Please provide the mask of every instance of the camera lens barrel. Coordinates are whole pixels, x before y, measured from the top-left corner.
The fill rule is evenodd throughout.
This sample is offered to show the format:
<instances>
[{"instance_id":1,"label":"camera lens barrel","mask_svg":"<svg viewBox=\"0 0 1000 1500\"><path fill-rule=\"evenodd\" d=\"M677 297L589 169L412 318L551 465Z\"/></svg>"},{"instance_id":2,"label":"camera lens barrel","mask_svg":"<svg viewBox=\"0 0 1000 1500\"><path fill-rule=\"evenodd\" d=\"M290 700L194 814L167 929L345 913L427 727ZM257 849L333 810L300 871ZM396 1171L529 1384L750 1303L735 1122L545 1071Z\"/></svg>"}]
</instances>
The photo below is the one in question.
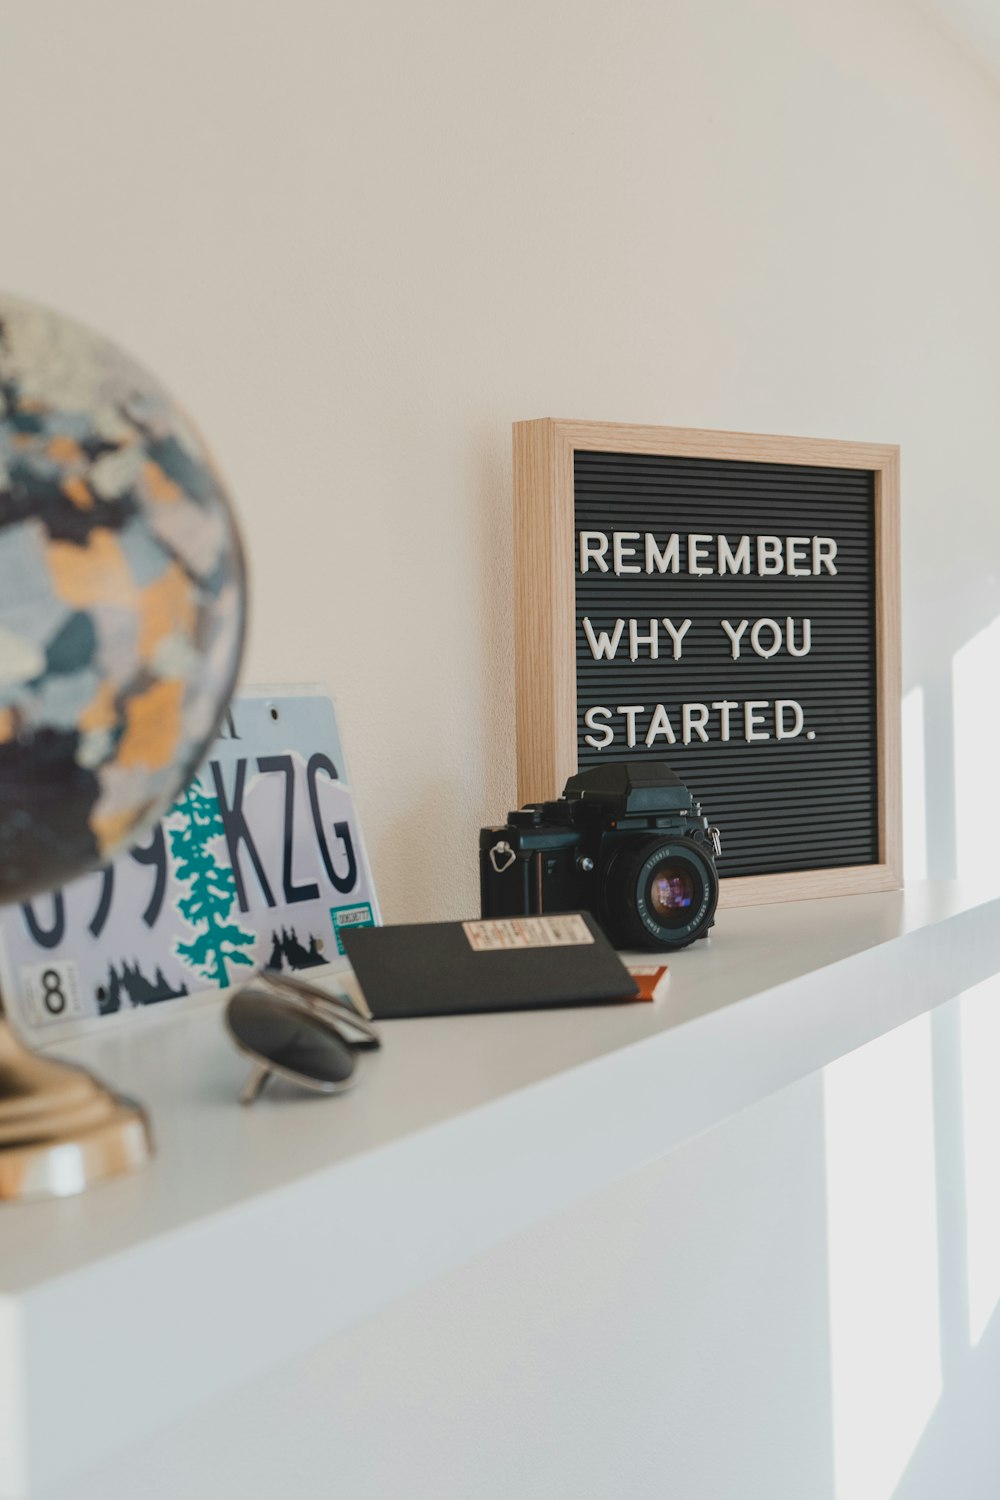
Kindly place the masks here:
<instances>
[{"instance_id":1,"label":"camera lens barrel","mask_svg":"<svg viewBox=\"0 0 1000 1500\"><path fill-rule=\"evenodd\" d=\"M621 842L612 852L606 866L602 886L601 922L614 944L621 948L666 949L685 947L703 935L712 924L719 893L718 878L711 855L692 839L659 835Z\"/></svg>"}]
</instances>

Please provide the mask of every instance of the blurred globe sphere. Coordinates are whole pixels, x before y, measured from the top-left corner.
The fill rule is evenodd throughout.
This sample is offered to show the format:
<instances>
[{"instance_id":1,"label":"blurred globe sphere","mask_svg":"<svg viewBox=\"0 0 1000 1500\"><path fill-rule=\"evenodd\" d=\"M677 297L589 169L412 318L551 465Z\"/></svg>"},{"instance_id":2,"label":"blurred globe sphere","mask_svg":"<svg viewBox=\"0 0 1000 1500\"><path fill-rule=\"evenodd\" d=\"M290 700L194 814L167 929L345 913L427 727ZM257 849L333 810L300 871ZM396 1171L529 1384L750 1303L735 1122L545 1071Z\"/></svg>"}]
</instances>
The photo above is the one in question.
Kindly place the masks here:
<instances>
[{"instance_id":1,"label":"blurred globe sphere","mask_svg":"<svg viewBox=\"0 0 1000 1500\"><path fill-rule=\"evenodd\" d=\"M55 312L0 293L0 903L25 898L102 864L143 834L191 777L218 725L234 687L242 650L245 614L245 576L241 544L226 494L198 432L155 379L111 343Z\"/></svg>"}]
</instances>

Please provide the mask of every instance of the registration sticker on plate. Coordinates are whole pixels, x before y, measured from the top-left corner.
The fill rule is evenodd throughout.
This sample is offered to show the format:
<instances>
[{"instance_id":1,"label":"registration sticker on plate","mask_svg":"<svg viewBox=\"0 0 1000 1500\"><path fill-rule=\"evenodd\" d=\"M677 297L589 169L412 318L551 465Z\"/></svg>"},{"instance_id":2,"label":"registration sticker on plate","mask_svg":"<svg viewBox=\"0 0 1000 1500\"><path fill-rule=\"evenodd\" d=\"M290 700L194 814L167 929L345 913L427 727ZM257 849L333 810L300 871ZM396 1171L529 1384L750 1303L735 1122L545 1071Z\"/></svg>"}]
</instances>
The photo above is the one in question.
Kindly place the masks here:
<instances>
[{"instance_id":1,"label":"registration sticker on plate","mask_svg":"<svg viewBox=\"0 0 1000 1500\"><path fill-rule=\"evenodd\" d=\"M338 954L344 955L342 936L342 930L359 927L371 927L377 924L370 903L366 902L361 904L341 907L331 909L330 915L333 922L336 938Z\"/></svg>"}]
</instances>

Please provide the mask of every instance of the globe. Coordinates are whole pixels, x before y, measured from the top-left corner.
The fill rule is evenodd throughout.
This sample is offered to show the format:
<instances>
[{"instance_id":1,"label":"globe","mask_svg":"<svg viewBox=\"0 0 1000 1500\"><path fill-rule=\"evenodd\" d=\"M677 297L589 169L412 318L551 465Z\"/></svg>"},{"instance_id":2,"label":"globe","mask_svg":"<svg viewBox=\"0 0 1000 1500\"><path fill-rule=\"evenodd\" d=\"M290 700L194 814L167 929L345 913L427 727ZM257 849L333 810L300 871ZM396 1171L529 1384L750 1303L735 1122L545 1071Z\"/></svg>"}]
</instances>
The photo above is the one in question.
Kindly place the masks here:
<instances>
[{"instance_id":1,"label":"globe","mask_svg":"<svg viewBox=\"0 0 1000 1500\"><path fill-rule=\"evenodd\" d=\"M244 637L245 579L241 546L226 492L198 431L159 383L120 348L63 315L0 293L0 902L25 899L109 860L153 823L192 776L221 719L235 683Z\"/></svg>"},{"instance_id":2,"label":"globe","mask_svg":"<svg viewBox=\"0 0 1000 1500\"><path fill-rule=\"evenodd\" d=\"M193 774L227 707L240 663L245 622L245 576L241 546L225 491L197 429L156 380L115 345L57 312L0 293L0 903L26 899L108 861L158 818ZM30 1052L14 1033L0 995L0 1200L68 1194L147 1162L152 1149L147 1118L141 1106L110 1090L85 1071Z\"/></svg>"}]
</instances>

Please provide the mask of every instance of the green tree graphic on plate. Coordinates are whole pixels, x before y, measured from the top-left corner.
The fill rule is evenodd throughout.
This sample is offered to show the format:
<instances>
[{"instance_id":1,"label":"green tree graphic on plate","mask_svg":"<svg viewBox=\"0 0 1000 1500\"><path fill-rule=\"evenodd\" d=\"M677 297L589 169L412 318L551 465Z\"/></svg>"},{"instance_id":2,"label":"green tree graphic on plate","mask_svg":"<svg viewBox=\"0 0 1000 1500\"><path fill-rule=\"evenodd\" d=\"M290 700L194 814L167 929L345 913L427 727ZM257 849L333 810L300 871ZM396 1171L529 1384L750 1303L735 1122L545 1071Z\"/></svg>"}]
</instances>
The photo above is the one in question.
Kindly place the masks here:
<instances>
[{"instance_id":1,"label":"green tree graphic on plate","mask_svg":"<svg viewBox=\"0 0 1000 1500\"><path fill-rule=\"evenodd\" d=\"M240 964L253 967L253 959L242 950L255 944L256 935L241 928L231 917L236 900L236 883L231 867L218 863L210 851L210 845L225 832L216 797L204 789L197 777L174 805L170 822L179 824L170 828L170 845L175 864L175 879L188 890L178 903L181 914L191 926L205 929L189 943L175 942L175 953L199 974L223 988L230 984L228 964Z\"/></svg>"}]
</instances>

